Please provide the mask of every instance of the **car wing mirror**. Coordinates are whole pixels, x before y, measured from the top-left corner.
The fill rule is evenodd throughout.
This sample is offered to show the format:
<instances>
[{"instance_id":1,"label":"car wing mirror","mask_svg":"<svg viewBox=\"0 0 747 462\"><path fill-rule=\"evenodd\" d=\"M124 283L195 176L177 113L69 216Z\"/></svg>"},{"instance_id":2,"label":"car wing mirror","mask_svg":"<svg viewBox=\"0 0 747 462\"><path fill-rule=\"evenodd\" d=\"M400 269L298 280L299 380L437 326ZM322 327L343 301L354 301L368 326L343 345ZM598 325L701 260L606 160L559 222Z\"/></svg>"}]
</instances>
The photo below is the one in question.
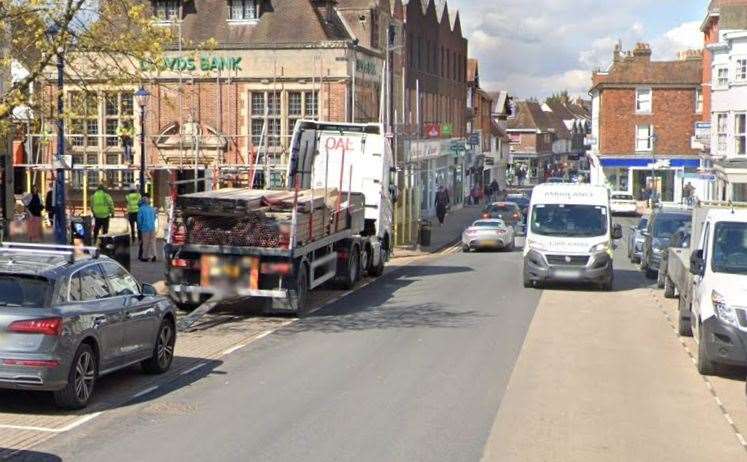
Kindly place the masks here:
<instances>
[{"instance_id":1,"label":"car wing mirror","mask_svg":"<svg viewBox=\"0 0 747 462\"><path fill-rule=\"evenodd\" d=\"M703 250L701 249L693 252L690 258L690 273L696 276L703 276L705 273L705 261L703 257Z\"/></svg>"},{"instance_id":2,"label":"car wing mirror","mask_svg":"<svg viewBox=\"0 0 747 462\"><path fill-rule=\"evenodd\" d=\"M147 296L154 296L158 295L157 291L153 285L147 284L143 284L142 289L142 295Z\"/></svg>"}]
</instances>

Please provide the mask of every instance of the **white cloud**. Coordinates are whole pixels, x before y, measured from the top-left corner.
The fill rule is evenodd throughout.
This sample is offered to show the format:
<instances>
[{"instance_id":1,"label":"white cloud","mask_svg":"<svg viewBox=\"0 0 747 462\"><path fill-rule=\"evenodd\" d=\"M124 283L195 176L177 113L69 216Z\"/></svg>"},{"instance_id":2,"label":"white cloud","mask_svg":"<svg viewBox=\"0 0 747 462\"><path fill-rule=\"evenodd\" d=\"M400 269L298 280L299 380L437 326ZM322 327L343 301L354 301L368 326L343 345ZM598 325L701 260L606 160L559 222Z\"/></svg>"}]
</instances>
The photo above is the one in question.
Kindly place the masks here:
<instances>
[{"instance_id":1,"label":"white cloud","mask_svg":"<svg viewBox=\"0 0 747 462\"><path fill-rule=\"evenodd\" d=\"M621 39L624 49L630 49L638 42L645 41L651 44L655 59L673 59L678 51L700 47L702 43L698 21L687 21L670 28L662 27L662 13L675 16L688 7L699 14L703 6L695 0L658 0L653 8L649 0L505 0L450 0L449 9L459 8L462 21L462 28L470 43L470 56L480 59L481 84L488 89L505 89L522 98L533 96L542 97L563 89L578 95L586 95L591 82L591 71L597 68L606 68L610 63L614 45ZM649 12L649 17L641 17L642 12ZM657 28L664 33L651 32Z\"/></svg>"}]
</instances>

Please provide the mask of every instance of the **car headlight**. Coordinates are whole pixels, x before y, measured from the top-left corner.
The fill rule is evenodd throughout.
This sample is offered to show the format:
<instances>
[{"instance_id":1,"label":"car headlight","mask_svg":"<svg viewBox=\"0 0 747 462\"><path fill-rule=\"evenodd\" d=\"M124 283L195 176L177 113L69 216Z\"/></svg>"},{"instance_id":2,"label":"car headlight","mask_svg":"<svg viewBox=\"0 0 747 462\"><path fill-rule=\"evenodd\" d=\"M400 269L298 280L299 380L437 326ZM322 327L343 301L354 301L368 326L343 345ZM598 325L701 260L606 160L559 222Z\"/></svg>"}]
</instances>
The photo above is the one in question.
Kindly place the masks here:
<instances>
[{"instance_id":1,"label":"car headlight","mask_svg":"<svg viewBox=\"0 0 747 462\"><path fill-rule=\"evenodd\" d=\"M547 249L543 244L537 241L532 240L528 240L526 243L528 248L531 250L534 250L542 252L542 251L546 251Z\"/></svg>"},{"instance_id":2,"label":"car headlight","mask_svg":"<svg viewBox=\"0 0 747 462\"><path fill-rule=\"evenodd\" d=\"M714 290L711 298L715 313L718 319L728 324L739 327L736 312L726 301L726 299L718 292Z\"/></svg>"},{"instance_id":3,"label":"car headlight","mask_svg":"<svg viewBox=\"0 0 747 462\"><path fill-rule=\"evenodd\" d=\"M610 250L610 246L609 242L604 242L595 245L591 247L590 252L591 253L596 253L607 252Z\"/></svg>"}]
</instances>

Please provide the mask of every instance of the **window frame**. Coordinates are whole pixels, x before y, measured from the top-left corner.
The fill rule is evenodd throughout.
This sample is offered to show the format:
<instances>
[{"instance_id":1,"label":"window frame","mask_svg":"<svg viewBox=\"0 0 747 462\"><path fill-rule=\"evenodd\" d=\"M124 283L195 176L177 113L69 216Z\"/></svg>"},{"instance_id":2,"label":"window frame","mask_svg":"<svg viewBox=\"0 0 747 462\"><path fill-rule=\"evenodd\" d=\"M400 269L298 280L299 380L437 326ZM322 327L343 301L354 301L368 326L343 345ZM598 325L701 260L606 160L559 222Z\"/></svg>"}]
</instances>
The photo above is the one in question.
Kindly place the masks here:
<instances>
[{"instance_id":1,"label":"window frame","mask_svg":"<svg viewBox=\"0 0 747 462\"><path fill-rule=\"evenodd\" d=\"M704 99L703 90L701 87L697 87L695 91L695 113L698 114L702 114L703 112Z\"/></svg>"},{"instance_id":2,"label":"window frame","mask_svg":"<svg viewBox=\"0 0 747 462\"><path fill-rule=\"evenodd\" d=\"M739 156L747 156L747 112L736 112L734 115L734 119L733 124L734 130L733 134L734 138L734 155ZM743 122L742 127L742 132L738 131L738 122L741 118ZM741 138L742 144L742 150L739 149L739 144Z\"/></svg>"},{"instance_id":3,"label":"window frame","mask_svg":"<svg viewBox=\"0 0 747 462\"><path fill-rule=\"evenodd\" d=\"M729 135L729 114L726 112L718 112L714 113L716 129L716 153L725 153L728 151ZM721 130L722 126L719 122L723 119L723 131Z\"/></svg>"},{"instance_id":4,"label":"window frame","mask_svg":"<svg viewBox=\"0 0 747 462\"><path fill-rule=\"evenodd\" d=\"M259 21L261 14L261 2L254 0L228 0L228 17L227 21L230 23L254 23ZM234 11L235 13L234 4L236 2L241 3L241 17L234 17ZM248 17L247 14L248 11L247 6L251 4L253 11L253 17Z\"/></svg>"},{"instance_id":5,"label":"window frame","mask_svg":"<svg viewBox=\"0 0 747 462\"><path fill-rule=\"evenodd\" d=\"M747 56L741 56L734 59L734 83L747 84Z\"/></svg>"},{"instance_id":6,"label":"window frame","mask_svg":"<svg viewBox=\"0 0 747 462\"><path fill-rule=\"evenodd\" d=\"M635 152L652 152L653 150L652 135L653 137L653 126L649 123L644 124L635 124ZM648 135L646 138L642 138L639 136L641 127L648 127ZM647 148L643 149L639 149L639 141L645 139L647 140Z\"/></svg>"},{"instance_id":7,"label":"window frame","mask_svg":"<svg viewBox=\"0 0 747 462\"><path fill-rule=\"evenodd\" d=\"M714 89L723 89L728 88L729 84L729 68L723 65L719 65L713 67L713 80L712 85ZM722 77L722 71L724 75Z\"/></svg>"},{"instance_id":8,"label":"window frame","mask_svg":"<svg viewBox=\"0 0 747 462\"><path fill-rule=\"evenodd\" d=\"M173 23L181 19L180 14L181 7L180 0L155 0L153 3L153 15L157 23L168 24ZM173 15L169 15L170 5L174 6ZM160 10L163 9L163 15L160 15Z\"/></svg>"},{"instance_id":9,"label":"window frame","mask_svg":"<svg viewBox=\"0 0 747 462\"><path fill-rule=\"evenodd\" d=\"M77 304L85 304L113 298L112 290L104 274L103 267L97 262L92 262L81 267L72 272L66 279L67 285L66 303ZM72 279L79 273L90 268L97 267L106 285L109 292L109 296L90 300L81 300L75 301L70 299L70 295L72 290Z\"/></svg>"},{"instance_id":10,"label":"window frame","mask_svg":"<svg viewBox=\"0 0 747 462\"><path fill-rule=\"evenodd\" d=\"M635 114L652 114L653 110L653 89L650 87L637 87L635 90ZM641 95L644 91L648 93L648 109L641 108Z\"/></svg>"}]
</instances>

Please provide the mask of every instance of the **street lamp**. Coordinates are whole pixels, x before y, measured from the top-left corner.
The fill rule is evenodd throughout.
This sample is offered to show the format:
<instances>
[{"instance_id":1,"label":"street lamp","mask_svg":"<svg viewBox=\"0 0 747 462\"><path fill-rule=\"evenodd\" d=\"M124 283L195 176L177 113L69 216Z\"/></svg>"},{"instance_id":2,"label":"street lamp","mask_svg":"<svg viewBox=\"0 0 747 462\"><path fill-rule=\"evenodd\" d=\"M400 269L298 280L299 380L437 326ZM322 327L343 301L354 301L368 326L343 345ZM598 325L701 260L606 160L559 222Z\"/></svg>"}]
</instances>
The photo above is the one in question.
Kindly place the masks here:
<instances>
[{"instance_id":1,"label":"street lamp","mask_svg":"<svg viewBox=\"0 0 747 462\"><path fill-rule=\"evenodd\" d=\"M140 191L141 195L145 195L145 176L146 162L145 139L145 109L149 101L150 93L141 86L134 96L140 108L140 153L140 174L139 178L140 184Z\"/></svg>"},{"instance_id":2,"label":"street lamp","mask_svg":"<svg viewBox=\"0 0 747 462\"><path fill-rule=\"evenodd\" d=\"M657 196L659 196L658 189L658 182L656 178L656 142L657 138L656 134L652 132L650 136L651 148L652 157L651 168L651 180L652 196L656 190ZM652 207L654 205L652 200Z\"/></svg>"},{"instance_id":3,"label":"street lamp","mask_svg":"<svg viewBox=\"0 0 747 462\"><path fill-rule=\"evenodd\" d=\"M67 244L67 223L65 189L64 136L64 50L61 46L55 49L57 60L57 116L56 120L57 134L57 141L56 154L57 166L55 179L53 200L55 212L54 215L54 235L56 243L62 245ZM55 43L56 38L59 33L59 29L55 24L48 28L47 32L50 42Z\"/></svg>"}]
</instances>

